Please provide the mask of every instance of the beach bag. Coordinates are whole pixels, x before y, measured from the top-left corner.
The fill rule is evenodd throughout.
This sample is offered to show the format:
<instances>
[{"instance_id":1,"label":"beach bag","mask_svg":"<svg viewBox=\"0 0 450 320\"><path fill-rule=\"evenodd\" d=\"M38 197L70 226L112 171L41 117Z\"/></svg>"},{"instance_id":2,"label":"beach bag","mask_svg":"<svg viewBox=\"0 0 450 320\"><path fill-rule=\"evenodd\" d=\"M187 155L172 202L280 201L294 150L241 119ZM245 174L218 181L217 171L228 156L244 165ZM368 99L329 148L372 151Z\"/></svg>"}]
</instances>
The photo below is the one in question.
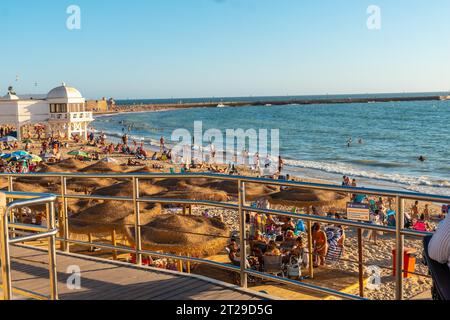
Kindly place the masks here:
<instances>
[{"instance_id":1,"label":"beach bag","mask_svg":"<svg viewBox=\"0 0 450 320\"><path fill-rule=\"evenodd\" d=\"M303 232L306 232L306 230L303 220L299 219L296 225L295 234L297 235Z\"/></svg>"},{"instance_id":2,"label":"beach bag","mask_svg":"<svg viewBox=\"0 0 450 320\"><path fill-rule=\"evenodd\" d=\"M307 268L309 265L309 251L305 249L304 249L301 255L301 263L304 268Z\"/></svg>"},{"instance_id":3,"label":"beach bag","mask_svg":"<svg viewBox=\"0 0 450 320\"><path fill-rule=\"evenodd\" d=\"M287 274L289 278L300 278L301 276L301 259L298 258L294 256L293 255L290 259L290 261L287 267Z\"/></svg>"}]
</instances>

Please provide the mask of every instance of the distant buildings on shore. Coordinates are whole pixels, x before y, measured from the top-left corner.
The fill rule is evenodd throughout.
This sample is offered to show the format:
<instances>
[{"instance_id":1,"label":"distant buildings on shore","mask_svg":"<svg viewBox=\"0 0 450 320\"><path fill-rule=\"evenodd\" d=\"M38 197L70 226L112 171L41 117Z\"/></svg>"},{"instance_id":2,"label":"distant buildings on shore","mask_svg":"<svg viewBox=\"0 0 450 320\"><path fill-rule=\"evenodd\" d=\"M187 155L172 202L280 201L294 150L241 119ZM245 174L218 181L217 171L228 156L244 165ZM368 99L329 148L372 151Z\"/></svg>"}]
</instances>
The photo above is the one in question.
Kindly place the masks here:
<instances>
[{"instance_id":1,"label":"distant buildings on shore","mask_svg":"<svg viewBox=\"0 0 450 320\"><path fill-rule=\"evenodd\" d=\"M69 139L77 135L82 138L87 139L88 125L94 120L92 113L86 110L86 101L78 90L63 83L62 85L51 90L45 97L38 95L39 98L25 97L21 98L17 96L12 87L9 87L6 95L0 98L0 125L7 125L16 127L17 131L17 138L20 142L27 126L42 125L46 127L47 134L57 135Z\"/></svg>"},{"instance_id":2,"label":"distant buildings on shore","mask_svg":"<svg viewBox=\"0 0 450 320\"><path fill-rule=\"evenodd\" d=\"M97 112L107 112L113 110L116 104L113 98L108 99L108 100L104 97L100 100L87 100L86 103L86 111Z\"/></svg>"}]
</instances>

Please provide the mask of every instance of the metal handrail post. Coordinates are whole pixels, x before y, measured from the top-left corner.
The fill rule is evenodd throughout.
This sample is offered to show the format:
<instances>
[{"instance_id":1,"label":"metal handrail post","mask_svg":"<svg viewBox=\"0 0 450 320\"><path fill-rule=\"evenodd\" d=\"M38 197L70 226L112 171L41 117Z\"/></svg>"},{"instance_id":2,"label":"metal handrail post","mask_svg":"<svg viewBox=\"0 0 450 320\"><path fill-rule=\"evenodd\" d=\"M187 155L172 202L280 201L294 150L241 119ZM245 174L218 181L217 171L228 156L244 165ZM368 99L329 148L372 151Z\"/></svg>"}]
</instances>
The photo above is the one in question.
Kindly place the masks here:
<instances>
[{"instance_id":1,"label":"metal handrail post","mask_svg":"<svg viewBox=\"0 0 450 320\"><path fill-rule=\"evenodd\" d=\"M136 249L135 247L136 263L138 265L142 265L142 256L141 252L142 248L141 233L141 229L140 208L140 204L138 200L139 198L139 181L137 177L133 177L132 179L133 189L133 203L135 218L135 243Z\"/></svg>"},{"instance_id":2,"label":"metal handrail post","mask_svg":"<svg viewBox=\"0 0 450 320\"><path fill-rule=\"evenodd\" d=\"M66 194L67 196L67 179L65 176L61 176L61 191L62 207L61 218L60 227L63 231L63 237L64 239L62 248L64 252L70 252L69 232L68 208ZM61 222L62 224L62 229L61 226Z\"/></svg>"},{"instance_id":3,"label":"metal handrail post","mask_svg":"<svg viewBox=\"0 0 450 320\"><path fill-rule=\"evenodd\" d=\"M396 300L403 300L403 276L404 254L404 235L402 234L402 230L404 226L403 199L398 195L396 198L397 207L396 222L396 267L396 292L395 294Z\"/></svg>"},{"instance_id":4,"label":"metal handrail post","mask_svg":"<svg viewBox=\"0 0 450 320\"><path fill-rule=\"evenodd\" d=\"M50 294L51 300L58 300L57 274L56 263L56 234L49 237L48 244L49 266L50 290ZM50 202L50 203L46 205L47 209L47 223L48 231L55 230L55 209L54 202Z\"/></svg>"},{"instance_id":5,"label":"metal handrail post","mask_svg":"<svg viewBox=\"0 0 450 320\"><path fill-rule=\"evenodd\" d=\"M11 277L10 262L9 243L9 239L8 218L6 214L6 198L3 193L0 193L0 239L1 261L2 284L3 286L3 300L12 300L12 288Z\"/></svg>"},{"instance_id":6,"label":"metal handrail post","mask_svg":"<svg viewBox=\"0 0 450 320\"><path fill-rule=\"evenodd\" d=\"M8 176L8 190L9 192L13 192L13 178L12 176Z\"/></svg>"},{"instance_id":7,"label":"metal handrail post","mask_svg":"<svg viewBox=\"0 0 450 320\"><path fill-rule=\"evenodd\" d=\"M243 209L244 205L245 189L245 184L240 180L238 180L238 185L239 207L238 211L239 215L239 220L240 242L240 279L241 287L246 288L248 285L246 267L246 258L247 254L246 245L246 233L245 212Z\"/></svg>"},{"instance_id":8,"label":"metal handrail post","mask_svg":"<svg viewBox=\"0 0 450 320\"><path fill-rule=\"evenodd\" d=\"M8 176L8 190L9 192L13 192L13 178L12 176ZM10 215L9 219L10 223L15 223L15 215L13 211L10 211ZM17 236L16 235L15 232L14 234L15 228L13 228L12 227L11 232L12 230L11 235L13 238ZM9 233L9 228L8 231Z\"/></svg>"}]
</instances>

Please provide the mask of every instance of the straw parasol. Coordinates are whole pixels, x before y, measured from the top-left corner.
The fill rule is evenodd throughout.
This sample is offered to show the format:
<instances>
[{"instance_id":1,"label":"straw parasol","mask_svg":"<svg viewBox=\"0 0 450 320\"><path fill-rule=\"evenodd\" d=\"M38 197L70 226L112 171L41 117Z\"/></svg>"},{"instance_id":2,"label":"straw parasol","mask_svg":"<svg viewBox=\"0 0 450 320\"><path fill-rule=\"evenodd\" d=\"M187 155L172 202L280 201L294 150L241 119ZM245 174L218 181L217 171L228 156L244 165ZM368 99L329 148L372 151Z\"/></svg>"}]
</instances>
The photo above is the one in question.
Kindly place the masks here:
<instances>
[{"instance_id":1,"label":"straw parasol","mask_svg":"<svg viewBox=\"0 0 450 320\"><path fill-rule=\"evenodd\" d=\"M281 205L292 206L301 208L305 208L313 206L323 207L328 206L334 206L336 207L345 206L348 200L348 195L343 193L338 193L330 191L312 189L290 188L286 189L268 196L269 203L277 205Z\"/></svg>"},{"instance_id":2,"label":"straw parasol","mask_svg":"<svg viewBox=\"0 0 450 320\"><path fill-rule=\"evenodd\" d=\"M203 257L216 254L222 250L227 244L229 235L229 231L226 225L219 220L196 216L164 215L158 215L153 218L146 224L141 227L142 244L145 249L155 251L161 251L180 254L187 254L197 257ZM130 237L134 240L134 228L130 228Z\"/></svg>"},{"instance_id":3,"label":"straw parasol","mask_svg":"<svg viewBox=\"0 0 450 320\"><path fill-rule=\"evenodd\" d=\"M97 195L105 196L126 197L131 197L133 193L133 185L131 181L123 182L107 186L106 187L97 189L92 192L92 194ZM151 196L156 194L160 194L167 191L165 188L151 184L150 182L144 180L139 182L139 186L140 196Z\"/></svg>"},{"instance_id":4,"label":"straw parasol","mask_svg":"<svg viewBox=\"0 0 450 320\"><path fill-rule=\"evenodd\" d=\"M246 195L246 200L252 201L259 198L275 193L279 191L278 187L259 184L246 183L245 187ZM213 180L201 185L204 187L208 187L217 190L222 190L226 192L230 195L236 197L238 196L238 186L235 181Z\"/></svg>"},{"instance_id":5,"label":"straw parasol","mask_svg":"<svg viewBox=\"0 0 450 320\"><path fill-rule=\"evenodd\" d=\"M127 236L130 234L128 229L135 224L135 218L133 204L130 202L114 201L106 201L86 208L69 217L69 229L71 233L80 234L86 234L90 233L100 235L110 234L111 231L115 231ZM141 223L144 224L149 222L151 218L161 213L161 205L157 204L150 204L141 207L140 214Z\"/></svg>"},{"instance_id":6,"label":"straw parasol","mask_svg":"<svg viewBox=\"0 0 450 320\"><path fill-rule=\"evenodd\" d=\"M124 171L122 167L114 163L110 163L102 161L99 161L89 166L79 170L79 172L90 173L120 173Z\"/></svg>"},{"instance_id":7,"label":"straw parasol","mask_svg":"<svg viewBox=\"0 0 450 320\"><path fill-rule=\"evenodd\" d=\"M73 158L69 158L69 159L64 160L52 166L52 167L56 167L63 170L67 171L80 170L87 166L86 165L86 164L81 161L78 160Z\"/></svg>"},{"instance_id":8,"label":"straw parasol","mask_svg":"<svg viewBox=\"0 0 450 320\"><path fill-rule=\"evenodd\" d=\"M154 195L157 197L172 199L198 200L217 201L221 202L225 202L229 200L228 194L224 191L218 190L211 188L198 186L189 184L185 181L181 181L172 187L168 188L167 187L168 191Z\"/></svg>"}]
</instances>

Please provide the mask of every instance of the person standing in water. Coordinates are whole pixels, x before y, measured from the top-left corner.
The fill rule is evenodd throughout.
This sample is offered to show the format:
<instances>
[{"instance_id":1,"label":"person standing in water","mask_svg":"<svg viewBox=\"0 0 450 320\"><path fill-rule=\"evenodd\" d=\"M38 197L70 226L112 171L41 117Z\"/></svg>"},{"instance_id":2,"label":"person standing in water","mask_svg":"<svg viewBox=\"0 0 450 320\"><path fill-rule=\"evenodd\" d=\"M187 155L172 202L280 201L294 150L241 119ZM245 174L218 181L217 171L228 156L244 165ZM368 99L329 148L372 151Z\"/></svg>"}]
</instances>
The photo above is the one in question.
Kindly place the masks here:
<instances>
[{"instance_id":1,"label":"person standing in water","mask_svg":"<svg viewBox=\"0 0 450 320\"><path fill-rule=\"evenodd\" d=\"M284 164L283 160L282 159L280 155L278 158L278 173L281 175Z\"/></svg>"},{"instance_id":2,"label":"person standing in water","mask_svg":"<svg viewBox=\"0 0 450 320\"><path fill-rule=\"evenodd\" d=\"M163 136L161 136L160 141L160 152L163 153L165 146L165 141Z\"/></svg>"}]
</instances>

